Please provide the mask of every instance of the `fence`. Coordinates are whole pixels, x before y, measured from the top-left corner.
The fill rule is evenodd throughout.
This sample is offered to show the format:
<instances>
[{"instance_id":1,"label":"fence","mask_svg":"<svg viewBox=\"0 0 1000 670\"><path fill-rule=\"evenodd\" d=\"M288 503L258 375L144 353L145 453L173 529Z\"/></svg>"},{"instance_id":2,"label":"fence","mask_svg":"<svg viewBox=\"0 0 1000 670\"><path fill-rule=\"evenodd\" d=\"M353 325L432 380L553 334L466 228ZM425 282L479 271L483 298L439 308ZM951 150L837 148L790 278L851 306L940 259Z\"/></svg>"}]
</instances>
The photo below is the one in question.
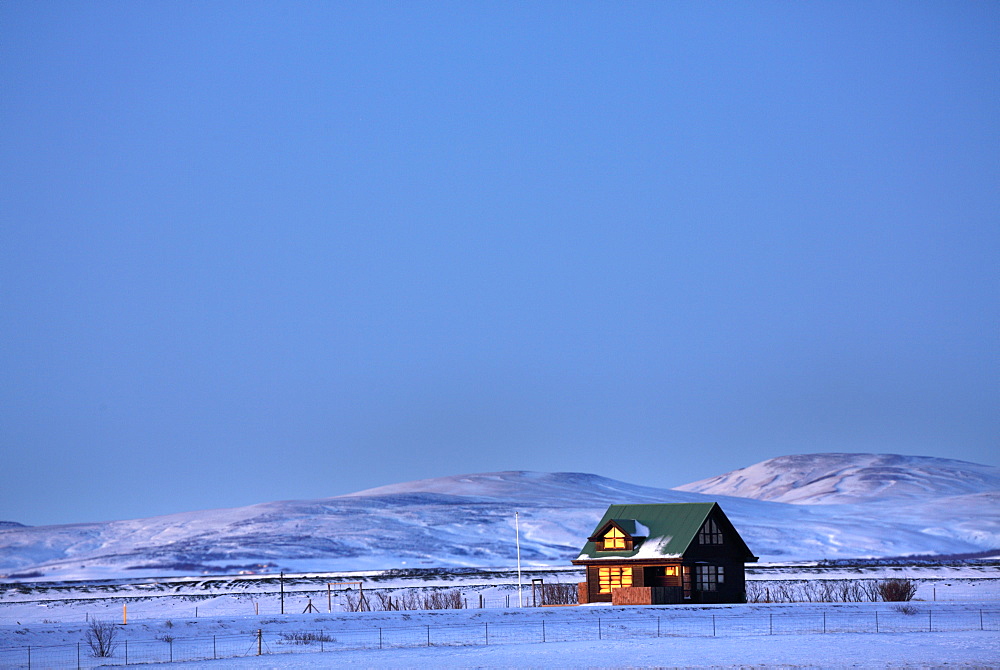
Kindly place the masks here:
<instances>
[{"instance_id":1,"label":"fence","mask_svg":"<svg viewBox=\"0 0 1000 670\"><path fill-rule=\"evenodd\" d=\"M283 598L278 592L219 593L206 594L187 593L140 595L114 595L72 599L75 604L85 605L85 612L80 615L81 622L88 618L121 620L126 606L128 622L150 619L230 616L235 613L260 615L304 613L309 604L320 612L349 612L358 610L359 590L336 590L331 593L324 589L286 591ZM434 594L459 595L447 609L484 609L515 608L537 604L575 604L576 583L570 584L546 584L543 589L534 594L528 585L524 586L521 606L516 591L495 595L504 588L490 587L480 588L420 587L364 588L367 606L361 609L383 610L392 609L432 609L424 602ZM4 610L5 606L30 604L40 606L66 603L69 599L46 598L0 601L0 625L13 620ZM573 599L552 597L563 587L567 587ZM391 600L392 607L387 606L387 600Z\"/></svg>"},{"instance_id":2,"label":"fence","mask_svg":"<svg viewBox=\"0 0 1000 670\"><path fill-rule=\"evenodd\" d=\"M102 666L203 660L254 655L367 649L376 650L390 648L513 644L668 637L745 636L795 634L944 632L979 630L1000 631L1000 609L918 611L914 608L901 607L863 612L730 612L720 613L663 610L638 614L619 612L574 611L572 618L542 617L534 621L423 625L388 627L314 628L306 630L277 632L261 629L253 633L182 638L136 639L122 638L110 657L95 658L87 644L0 648L0 668L89 668Z\"/></svg>"}]
</instances>

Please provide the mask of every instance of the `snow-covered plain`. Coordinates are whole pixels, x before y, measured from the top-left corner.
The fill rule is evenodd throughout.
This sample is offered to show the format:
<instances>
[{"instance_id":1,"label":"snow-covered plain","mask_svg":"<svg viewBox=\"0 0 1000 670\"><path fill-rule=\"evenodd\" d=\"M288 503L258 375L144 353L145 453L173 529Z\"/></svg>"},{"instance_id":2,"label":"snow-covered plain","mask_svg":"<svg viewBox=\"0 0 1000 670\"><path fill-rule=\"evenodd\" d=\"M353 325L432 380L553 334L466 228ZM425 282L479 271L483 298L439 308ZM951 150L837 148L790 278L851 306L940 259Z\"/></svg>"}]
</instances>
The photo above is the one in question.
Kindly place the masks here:
<instances>
[{"instance_id":1,"label":"snow-covered plain","mask_svg":"<svg viewBox=\"0 0 1000 670\"><path fill-rule=\"evenodd\" d=\"M615 641L585 641L481 647L392 649L373 654L367 650L311 655L246 657L212 661L207 668L323 668L344 665L372 668L436 667L473 668L491 667L550 668L610 667L647 668L922 668L936 667L965 668L991 668L1000 663L1000 636L990 632L963 632L947 634L883 634L878 636L853 634L809 635L784 635L780 639L735 637L725 638L686 638L634 639ZM170 667L189 668L207 667L204 662L174 664Z\"/></svg>"},{"instance_id":2,"label":"snow-covered plain","mask_svg":"<svg viewBox=\"0 0 1000 670\"><path fill-rule=\"evenodd\" d=\"M1000 569L994 561L967 561L948 566L893 566L765 565L752 567L751 581L774 589L808 580L868 579L904 576L920 585L911 612L894 603L769 603L719 606L613 607L609 605L545 608L517 608L516 571L447 573L291 575L284 580L286 614L281 614L280 585L272 578L187 578L166 582L136 580L107 583L8 585L0 599L0 668L26 667L29 645L34 667L76 667L79 642L81 667L96 665L82 639L88 620L121 621L127 605L128 625L120 627L122 640L128 639L129 664L194 659L186 667L323 667L351 663L367 667L414 667L427 664L456 667L620 667L773 666L820 667L997 666L1000 662ZM370 601L377 602L376 593L420 590L459 591L469 610L348 612L346 593L357 594L357 581L363 582ZM547 583L572 583L581 577L576 568L526 570L523 583L539 577ZM522 587L523 603L531 604L530 586ZM305 642L289 639L305 632L314 639ZM256 657L258 629L264 655ZM120 647L115 662L124 663L124 649ZM303 613L310 601L319 612ZM333 581L328 605L326 588Z\"/></svg>"},{"instance_id":3,"label":"snow-covered plain","mask_svg":"<svg viewBox=\"0 0 1000 670\"><path fill-rule=\"evenodd\" d=\"M568 565L609 504L718 501L754 552L766 562L920 555L985 554L1000 547L1000 468L943 459L863 454L817 454L775 459L687 487L700 492L638 486L590 474L510 472L467 475L404 483L321 500L275 502L234 509L184 513L146 519L44 527L0 526L0 573L6 581L88 579L246 572L375 570L432 566L509 567L515 564L514 511L520 511L522 562L530 566Z\"/></svg>"},{"instance_id":4,"label":"snow-covered plain","mask_svg":"<svg viewBox=\"0 0 1000 670\"><path fill-rule=\"evenodd\" d=\"M413 667L427 665L459 667L692 667L707 666L884 667L935 666L996 667L1000 660L1000 603L934 603L918 602L906 611L890 603L814 603L716 606L614 607L606 605L557 608L483 609L435 611L338 613L156 619L140 619L119 628L120 644L113 659L94 659L81 643L80 667L91 667L110 662L124 664L127 650L130 664L190 661L186 667L326 667L351 663L366 667ZM0 626L0 667L27 667L27 647L31 645L33 667L76 667L85 621L24 623Z\"/></svg>"}]
</instances>

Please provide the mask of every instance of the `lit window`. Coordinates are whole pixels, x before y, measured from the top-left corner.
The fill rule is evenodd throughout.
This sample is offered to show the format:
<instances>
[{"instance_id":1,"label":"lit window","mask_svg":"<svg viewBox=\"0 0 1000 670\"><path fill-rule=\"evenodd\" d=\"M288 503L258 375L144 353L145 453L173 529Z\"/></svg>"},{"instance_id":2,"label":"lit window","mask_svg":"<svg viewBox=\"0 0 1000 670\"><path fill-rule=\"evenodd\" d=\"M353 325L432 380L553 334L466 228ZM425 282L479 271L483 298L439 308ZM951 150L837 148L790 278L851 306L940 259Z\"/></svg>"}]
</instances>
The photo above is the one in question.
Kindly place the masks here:
<instances>
[{"instance_id":1,"label":"lit window","mask_svg":"<svg viewBox=\"0 0 1000 670\"><path fill-rule=\"evenodd\" d=\"M632 586L632 567L601 567L599 570L599 576L600 594L609 593L614 589Z\"/></svg>"},{"instance_id":2,"label":"lit window","mask_svg":"<svg viewBox=\"0 0 1000 670\"><path fill-rule=\"evenodd\" d=\"M677 566L665 566L664 569L664 576L675 576L678 574L678 570Z\"/></svg>"},{"instance_id":3,"label":"lit window","mask_svg":"<svg viewBox=\"0 0 1000 670\"><path fill-rule=\"evenodd\" d=\"M718 590L718 585L724 583L724 571L722 566L708 565L696 565L696 588L700 591L714 591Z\"/></svg>"},{"instance_id":4,"label":"lit window","mask_svg":"<svg viewBox=\"0 0 1000 670\"><path fill-rule=\"evenodd\" d=\"M698 535L699 544L707 544L718 545L723 544L723 539L721 530L713 519L708 519L703 525Z\"/></svg>"},{"instance_id":5,"label":"lit window","mask_svg":"<svg viewBox=\"0 0 1000 670\"><path fill-rule=\"evenodd\" d=\"M604 550L626 549L626 541L624 533L616 527L612 527L604 536L603 545Z\"/></svg>"}]
</instances>

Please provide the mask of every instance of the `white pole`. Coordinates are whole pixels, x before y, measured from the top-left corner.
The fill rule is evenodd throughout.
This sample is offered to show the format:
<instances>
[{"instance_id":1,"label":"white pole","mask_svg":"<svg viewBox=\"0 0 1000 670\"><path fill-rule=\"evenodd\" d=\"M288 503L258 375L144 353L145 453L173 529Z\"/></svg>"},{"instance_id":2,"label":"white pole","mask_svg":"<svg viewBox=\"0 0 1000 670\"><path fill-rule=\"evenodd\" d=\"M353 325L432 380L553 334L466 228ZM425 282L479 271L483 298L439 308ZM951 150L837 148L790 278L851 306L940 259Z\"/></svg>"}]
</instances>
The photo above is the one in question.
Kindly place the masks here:
<instances>
[{"instance_id":1,"label":"white pole","mask_svg":"<svg viewBox=\"0 0 1000 670\"><path fill-rule=\"evenodd\" d=\"M521 566L520 554L519 533L518 512L515 512L515 530L517 549L518 586L518 608L523 607L522 598L522 589Z\"/></svg>"}]
</instances>

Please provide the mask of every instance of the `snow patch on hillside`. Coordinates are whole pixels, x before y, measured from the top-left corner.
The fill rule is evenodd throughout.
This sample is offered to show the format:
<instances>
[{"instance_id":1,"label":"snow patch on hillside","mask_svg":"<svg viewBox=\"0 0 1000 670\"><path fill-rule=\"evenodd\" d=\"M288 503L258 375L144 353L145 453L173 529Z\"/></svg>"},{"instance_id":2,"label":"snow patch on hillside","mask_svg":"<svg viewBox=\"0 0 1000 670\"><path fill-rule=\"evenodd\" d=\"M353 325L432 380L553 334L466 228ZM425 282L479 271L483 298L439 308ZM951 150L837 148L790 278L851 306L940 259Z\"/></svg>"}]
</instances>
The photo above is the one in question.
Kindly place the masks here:
<instances>
[{"instance_id":1,"label":"snow patch on hillside","mask_svg":"<svg viewBox=\"0 0 1000 670\"><path fill-rule=\"evenodd\" d=\"M1000 490L1000 468L954 460L927 457L874 454L829 453L778 457L724 474L680 486L676 490L712 495L723 495L796 504L851 504L881 501L923 501L945 497L995 492Z\"/></svg>"}]
</instances>

